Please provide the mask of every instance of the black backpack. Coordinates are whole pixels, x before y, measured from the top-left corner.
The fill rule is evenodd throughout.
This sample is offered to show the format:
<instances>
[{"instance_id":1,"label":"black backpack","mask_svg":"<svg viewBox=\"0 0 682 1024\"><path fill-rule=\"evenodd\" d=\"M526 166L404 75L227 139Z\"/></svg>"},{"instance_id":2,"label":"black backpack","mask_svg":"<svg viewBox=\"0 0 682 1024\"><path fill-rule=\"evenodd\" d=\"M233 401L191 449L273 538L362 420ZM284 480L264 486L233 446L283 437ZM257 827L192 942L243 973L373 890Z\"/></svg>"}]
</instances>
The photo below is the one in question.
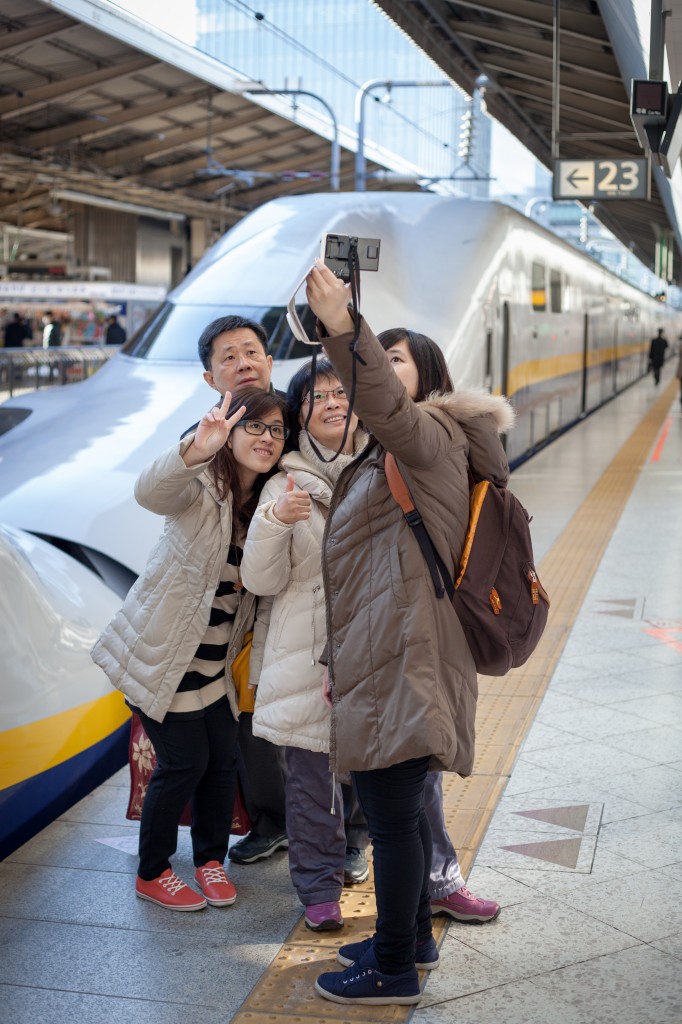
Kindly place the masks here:
<instances>
[{"instance_id":1,"label":"black backpack","mask_svg":"<svg viewBox=\"0 0 682 1024\"><path fill-rule=\"evenodd\" d=\"M387 453L385 459L386 476L392 495L401 508L419 544L430 571L437 597L442 598L446 593L452 602L462 626L478 672L497 677L525 663L537 645L546 625L550 601L535 571L529 525L530 519L525 509L511 491L488 480L477 483L470 481L470 518L456 581L435 549L393 456Z\"/></svg>"}]
</instances>

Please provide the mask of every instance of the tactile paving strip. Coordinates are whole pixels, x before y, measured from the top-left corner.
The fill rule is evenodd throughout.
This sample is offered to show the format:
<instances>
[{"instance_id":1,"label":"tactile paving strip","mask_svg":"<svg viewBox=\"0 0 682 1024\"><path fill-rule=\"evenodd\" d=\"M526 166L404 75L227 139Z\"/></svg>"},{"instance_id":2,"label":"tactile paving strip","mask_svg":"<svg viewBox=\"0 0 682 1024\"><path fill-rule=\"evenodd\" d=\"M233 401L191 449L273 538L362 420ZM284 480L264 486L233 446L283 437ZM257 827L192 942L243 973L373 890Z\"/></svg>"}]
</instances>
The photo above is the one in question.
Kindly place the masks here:
<instances>
[{"instance_id":1,"label":"tactile paving strip","mask_svg":"<svg viewBox=\"0 0 682 1024\"><path fill-rule=\"evenodd\" d=\"M479 700L477 718L477 756L473 775L466 780L448 774L443 777L445 819L456 848L463 874L467 875L513 766L604 551L675 396L678 382L672 381L622 447L539 566L539 574L552 600L548 627L530 663L504 678L479 676ZM295 926L281 950L233 1018L232 1024L323 1024L408 1021L415 1007L376 1007L339 1005L322 999L314 993L314 978L325 969L333 971L337 946L373 934L375 909L371 881L343 894L344 931L312 934L301 922ZM447 917L434 917L434 933L439 944L447 928Z\"/></svg>"}]
</instances>

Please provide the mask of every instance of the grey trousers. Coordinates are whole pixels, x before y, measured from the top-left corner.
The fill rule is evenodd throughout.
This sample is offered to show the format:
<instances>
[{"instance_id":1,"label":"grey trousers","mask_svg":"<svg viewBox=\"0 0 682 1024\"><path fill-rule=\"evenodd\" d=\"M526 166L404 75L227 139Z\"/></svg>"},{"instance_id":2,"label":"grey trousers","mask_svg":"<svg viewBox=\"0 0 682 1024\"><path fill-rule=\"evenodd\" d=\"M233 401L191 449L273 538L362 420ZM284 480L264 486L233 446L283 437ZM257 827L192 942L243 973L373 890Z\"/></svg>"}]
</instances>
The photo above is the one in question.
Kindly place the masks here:
<instances>
[{"instance_id":1,"label":"grey trousers","mask_svg":"<svg viewBox=\"0 0 682 1024\"><path fill-rule=\"evenodd\" d=\"M455 849L448 834L445 824L443 810L442 777L441 772L428 772L424 792L424 808L431 830L433 847L430 880L430 895L432 900L441 899L463 887L464 883Z\"/></svg>"},{"instance_id":2,"label":"grey trousers","mask_svg":"<svg viewBox=\"0 0 682 1024\"><path fill-rule=\"evenodd\" d=\"M368 841L366 826L354 792L345 786L337 781L334 798L328 755L293 747L285 747L284 754L287 768L285 784L287 832L289 843L289 865L292 882L304 906L339 900L343 886L343 871L346 846L366 848ZM432 899L444 898L464 885L456 853L445 828L442 801L442 777L440 773L428 772L425 786L424 809L432 831L433 845L430 893ZM331 813L332 801L335 806L335 814Z\"/></svg>"},{"instance_id":3,"label":"grey trousers","mask_svg":"<svg viewBox=\"0 0 682 1024\"><path fill-rule=\"evenodd\" d=\"M287 746L284 750L286 765L285 787L287 834L289 842L289 866L292 882L304 907L329 902L338 902L343 888L346 845L358 845L357 841L347 844L342 785L330 774L328 754ZM358 840L358 829L356 821L353 832L354 839ZM335 814L330 813L334 804Z\"/></svg>"}]
</instances>

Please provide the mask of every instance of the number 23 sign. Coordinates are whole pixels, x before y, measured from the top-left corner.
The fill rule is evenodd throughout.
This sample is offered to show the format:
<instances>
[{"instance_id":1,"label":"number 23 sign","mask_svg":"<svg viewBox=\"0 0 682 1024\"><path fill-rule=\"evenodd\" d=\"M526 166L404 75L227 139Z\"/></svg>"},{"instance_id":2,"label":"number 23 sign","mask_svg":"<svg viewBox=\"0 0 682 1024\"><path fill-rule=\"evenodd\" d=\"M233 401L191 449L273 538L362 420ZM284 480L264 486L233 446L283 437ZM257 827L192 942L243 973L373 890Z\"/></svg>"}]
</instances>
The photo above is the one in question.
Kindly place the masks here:
<instances>
[{"instance_id":1,"label":"number 23 sign","mask_svg":"<svg viewBox=\"0 0 682 1024\"><path fill-rule=\"evenodd\" d=\"M648 199L650 195L650 178L649 163L648 159L614 158L606 158L594 160L556 160L554 170L553 199Z\"/></svg>"}]
</instances>

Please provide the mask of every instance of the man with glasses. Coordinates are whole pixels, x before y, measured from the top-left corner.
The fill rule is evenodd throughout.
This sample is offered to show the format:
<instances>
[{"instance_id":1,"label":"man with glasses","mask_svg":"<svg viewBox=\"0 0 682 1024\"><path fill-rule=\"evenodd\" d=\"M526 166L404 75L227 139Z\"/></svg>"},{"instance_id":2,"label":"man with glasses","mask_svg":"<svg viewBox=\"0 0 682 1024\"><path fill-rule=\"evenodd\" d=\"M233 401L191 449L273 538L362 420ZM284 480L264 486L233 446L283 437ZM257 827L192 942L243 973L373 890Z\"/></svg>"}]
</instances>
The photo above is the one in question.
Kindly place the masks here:
<instances>
[{"instance_id":1,"label":"man with glasses","mask_svg":"<svg viewBox=\"0 0 682 1024\"><path fill-rule=\"evenodd\" d=\"M252 713L242 712L239 718L240 775L246 808L252 824L251 832L230 848L228 855L234 863L249 864L269 857L278 850L288 849L285 827L284 766L280 749L267 741L252 735ZM271 385L272 357L267 351L268 337L261 323L236 315L231 315L214 320L203 330L198 343L198 353L204 368L204 380L221 395L246 387L256 387L267 391L274 390ZM250 434L264 434L266 426L258 421L244 421L241 425ZM268 428L275 438L274 428Z\"/></svg>"}]
</instances>

